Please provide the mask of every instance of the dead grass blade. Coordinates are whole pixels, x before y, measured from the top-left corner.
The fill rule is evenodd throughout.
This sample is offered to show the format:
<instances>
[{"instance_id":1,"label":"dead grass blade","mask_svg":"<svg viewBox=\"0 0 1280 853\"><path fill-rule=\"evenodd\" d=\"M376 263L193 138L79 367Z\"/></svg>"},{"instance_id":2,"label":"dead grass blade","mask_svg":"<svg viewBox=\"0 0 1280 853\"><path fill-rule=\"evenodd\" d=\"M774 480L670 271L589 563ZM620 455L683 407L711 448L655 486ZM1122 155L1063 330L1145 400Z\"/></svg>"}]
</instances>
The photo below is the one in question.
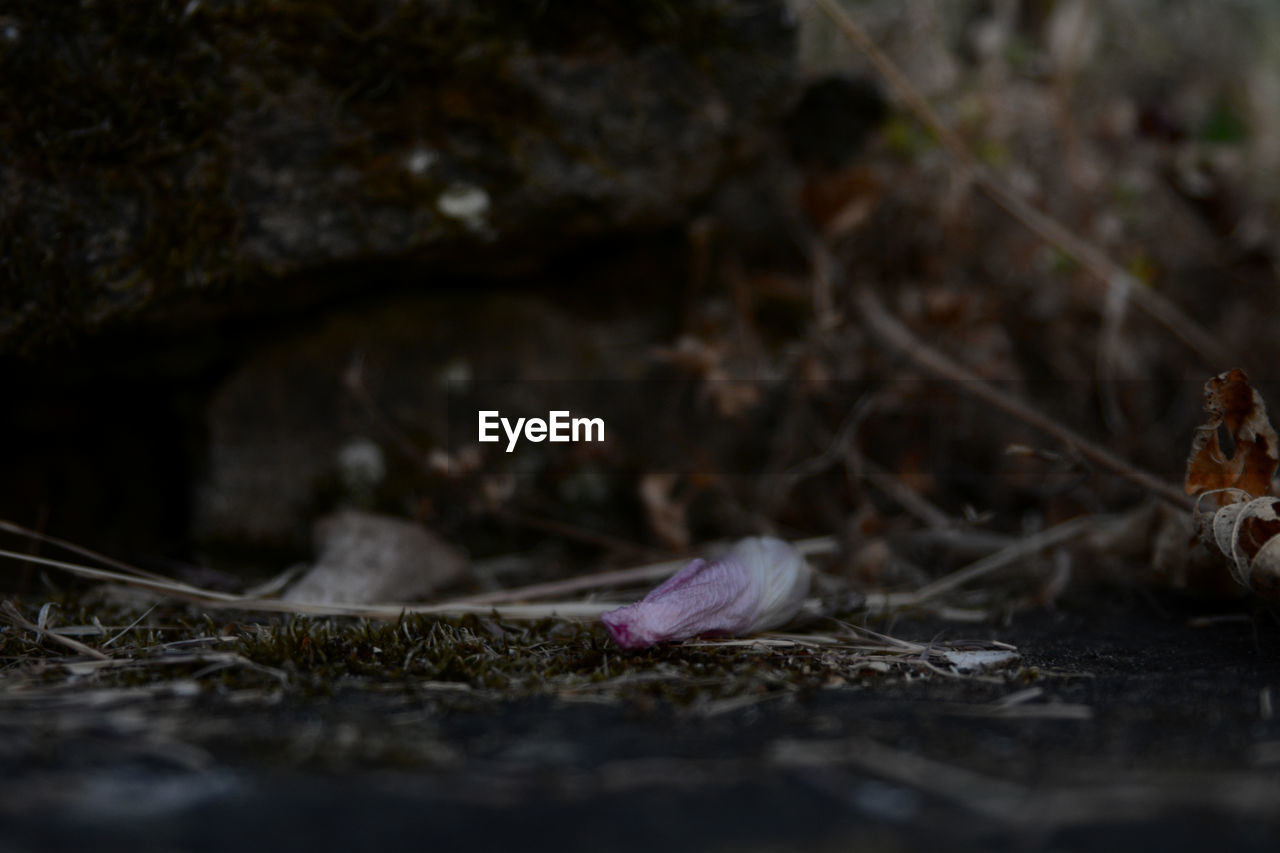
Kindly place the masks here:
<instances>
[{"instance_id":1,"label":"dead grass blade","mask_svg":"<svg viewBox=\"0 0 1280 853\"><path fill-rule=\"evenodd\" d=\"M406 615L491 615L514 620L535 620L550 618L591 621L621 602L557 600L526 604L530 599L662 579L679 569L685 561L669 561L513 589L487 595L426 604L393 602L354 605L285 601L253 595L238 595L205 589L161 577L146 577L0 549L0 557L55 568L89 580L125 586L208 608L251 612L364 618L392 622ZM864 608L870 612L883 612L908 607L927 606L932 599L959 586L1037 552L1081 535L1092 522L1082 517L1014 543L996 553L914 592L868 594ZM745 640L711 641L756 644L818 645L843 642L842 638L778 634ZM93 657L107 659L101 652L28 622L10 603L7 617L21 619L24 627ZM826 536L797 541L794 546L808 557L833 553L839 547L835 537ZM145 614L109 642L136 626ZM821 605L817 598L806 605Z\"/></svg>"},{"instance_id":2,"label":"dead grass blade","mask_svg":"<svg viewBox=\"0 0 1280 853\"><path fill-rule=\"evenodd\" d=\"M6 520L0 520L0 531L8 532L54 546L130 574L155 580L166 580L161 576L116 560L92 550L30 528L25 527Z\"/></svg>"},{"instance_id":3,"label":"dead grass blade","mask_svg":"<svg viewBox=\"0 0 1280 853\"><path fill-rule=\"evenodd\" d=\"M1022 539L991 555L927 584L911 593L911 604L920 604L1049 548L1079 537L1093 529L1097 522L1096 517L1082 515Z\"/></svg>"},{"instance_id":4,"label":"dead grass blade","mask_svg":"<svg viewBox=\"0 0 1280 853\"><path fill-rule=\"evenodd\" d=\"M457 599L456 604L495 604L531 600L592 590L654 581L666 578L684 566L687 561L676 560L661 562L634 568L608 571L556 581L535 584Z\"/></svg>"},{"instance_id":5,"label":"dead grass blade","mask_svg":"<svg viewBox=\"0 0 1280 853\"><path fill-rule=\"evenodd\" d=\"M99 651L71 638L44 629L24 617L14 604L7 600L0 603L0 616L17 626L34 633L38 639L47 639L83 655L102 661L111 660L108 656Z\"/></svg>"},{"instance_id":6,"label":"dead grass blade","mask_svg":"<svg viewBox=\"0 0 1280 853\"><path fill-rule=\"evenodd\" d=\"M464 615L469 614L487 615L496 612L503 618L531 620L553 617L572 619L596 619L603 611L617 607L617 603L566 601L505 606L499 610L490 605L467 602L451 602L432 604L392 603L357 605L323 604L285 601L237 595L208 590L172 580L147 578L0 549L0 556L62 570L86 579L128 586L213 609L226 609L260 612L323 616L349 616L391 622L406 614Z\"/></svg>"},{"instance_id":7,"label":"dead grass blade","mask_svg":"<svg viewBox=\"0 0 1280 853\"><path fill-rule=\"evenodd\" d=\"M456 599L448 604L456 606L488 605L533 600L619 586L663 580L676 572L687 563L687 559L665 561L627 569L605 571L561 580L536 584ZM825 536L796 541L793 545L806 557L832 553L839 547L835 536Z\"/></svg>"},{"instance_id":8,"label":"dead grass blade","mask_svg":"<svg viewBox=\"0 0 1280 853\"><path fill-rule=\"evenodd\" d=\"M155 605L149 608L129 625L103 643L102 647L105 648L109 647L143 621L155 609Z\"/></svg>"}]
</instances>

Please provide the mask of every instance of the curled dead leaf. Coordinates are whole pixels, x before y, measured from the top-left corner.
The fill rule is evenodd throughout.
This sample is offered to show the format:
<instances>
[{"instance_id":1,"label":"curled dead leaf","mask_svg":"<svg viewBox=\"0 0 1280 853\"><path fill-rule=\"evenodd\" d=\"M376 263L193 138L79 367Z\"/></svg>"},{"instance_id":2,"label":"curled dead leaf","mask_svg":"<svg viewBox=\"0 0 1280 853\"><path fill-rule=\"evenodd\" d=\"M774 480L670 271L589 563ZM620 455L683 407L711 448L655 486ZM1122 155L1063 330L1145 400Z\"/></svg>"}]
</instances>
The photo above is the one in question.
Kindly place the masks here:
<instances>
[{"instance_id":1,"label":"curled dead leaf","mask_svg":"<svg viewBox=\"0 0 1280 853\"><path fill-rule=\"evenodd\" d=\"M1270 497L1251 498L1243 490L1225 489L1236 501L1210 512L1201 512L1197 506L1195 518L1202 541L1226 557L1232 577L1244 587L1269 600L1280 600L1280 498ZM1216 492L1207 492L1202 497L1217 496Z\"/></svg>"},{"instance_id":2,"label":"curled dead leaf","mask_svg":"<svg viewBox=\"0 0 1280 853\"><path fill-rule=\"evenodd\" d=\"M1237 368L1221 374L1207 382L1204 389L1204 408L1209 417L1208 422L1196 430L1187 464L1184 485L1186 494L1199 497L1215 496L1215 502L1221 507L1237 489L1255 498L1267 495L1280 458L1276 433L1269 422L1262 396L1249 384L1245 372ZM1233 450L1229 456L1222 446L1219 433L1222 428L1230 438Z\"/></svg>"},{"instance_id":3,"label":"curled dead leaf","mask_svg":"<svg viewBox=\"0 0 1280 853\"><path fill-rule=\"evenodd\" d=\"M1211 552L1224 560L1231 577L1241 586L1264 598L1280 601L1280 498L1270 496L1279 458L1277 435L1268 419L1265 404L1242 370L1235 368L1209 380L1204 387L1204 408L1210 419L1196 430L1187 464L1184 486L1186 493L1197 497L1193 518L1201 543ZM1222 446L1222 434L1229 438L1230 456Z\"/></svg>"}]
</instances>

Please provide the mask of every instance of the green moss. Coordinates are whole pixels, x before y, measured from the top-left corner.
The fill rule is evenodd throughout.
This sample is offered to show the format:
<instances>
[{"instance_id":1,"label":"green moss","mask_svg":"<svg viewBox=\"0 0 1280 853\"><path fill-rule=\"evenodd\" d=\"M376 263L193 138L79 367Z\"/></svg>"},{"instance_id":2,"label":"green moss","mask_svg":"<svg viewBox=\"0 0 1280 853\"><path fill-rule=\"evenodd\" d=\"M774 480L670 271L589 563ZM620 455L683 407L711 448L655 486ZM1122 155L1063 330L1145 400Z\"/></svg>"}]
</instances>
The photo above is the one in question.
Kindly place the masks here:
<instances>
[{"instance_id":1,"label":"green moss","mask_svg":"<svg viewBox=\"0 0 1280 853\"><path fill-rule=\"evenodd\" d=\"M1222 144L1237 144L1247 141L1249 134L1249 127L1244 111L1232 98L1224 96L1216 100L1199 129L1199 138L1206 142Z\"/></svg>"},{"instance_id":2,"label":"green moss","mask_svg":"<svg viewBox=\"0 0 1280 853\"><path fill-rule=\"evenodd\" d=\"M1047 271L1053 274L1060 275L1072 274L1078 270L1078 264L1072 256L1056 247L1046 247L1045 254L1047 260L1045 266Z\"/></svg>"},{"instance_id":3,"label":"green moss","mask_svg":"<svg viewBox=\"0 0 1280 853\"><path fill-rule=\"evenodd\" d=\"M393 625L329 620L293 619L244 631L239 651L252 661L287 672L291 684L304 693L327 693L338 685L369 688L399 685L408 691L420 684L456 683L476 691L500 691L502 698L587 695L624 701L646 699L678 706L775 691L821 688L830 674L825 666L814 666L810 651L791 649L774 654L729 647L676 645L627 654L613 645L600 627L548 620L528 626L475 617L452 620L410 616Z\"/></svg>"},{"instance_id":4,"label":"green moss","mask_svg":"<svg viewBox=\"0 0 1280 853\"><path fill-rule=\"evenodd\" d=\"M895 155L909 162L914 161L938 144L931 131L906 114L899 113L891 116L883 125L883 133L889 148Z\"/></svg>"},{"instance_id":5,"label":"green moss","mask_svg":"<svg viewBox=\"0 0 1280 853\"><path fill-rule=\"evenodd\" d=\"M1149 286L1155 281L1158 271L1156 261L1144 251L1138 250L1130 257L1125 266L1127 271L1139 281Z\"/></svg>"},{"instance_id":6,"label":"green moss","mask_svg":"<svg viewBox=\"0 0 1280 853\"><path fill-rule=\"evenodd\" d=\"M976 143L974 147L976 157L982 164L996 171L1003 170L1008 166L1012 159L1008 146L1002 142L994 139L983 138Z\"/></svg>"},{"instance_id":7,"label":"green moss","mask_svg":"<svg viewBox=\"0 0 1280 853\"><path fill-rule=\"evenodd\" d=\"M332 697L354 707L425 709L432 717L457 711L492 711L512 702L543 700L605 702L639 713L699 714L771 697L801 696L828 689L882 685L919 670L918 661L903 659L900 665L873 663L855 648L699 643L670 644L632 653L619 649L599 625L548 619L533 623L512 623L491 616L452 618L409 615L391 624L339 618L264 618L261 614L199 613L175 603L162 603L149 611L66 598L58 624L93 625L95 619L109 626L105 633L80 635L79 639L112 655L112 666L65 667L67 650L54 645L36 646L25 632L0 633L0 653L8 670L58 687L70 678L86 689L123 686L157 688L181 681L183 702L191 702L190 683L227 698L226 708L282 707L285 714L306 713L316 697ZM29 617L39 610L39 602L18 604ZM141 618L138 626L118 636L119 628ZM391 745L404 739L388 736Z\"/></svg>"}]
</instances>

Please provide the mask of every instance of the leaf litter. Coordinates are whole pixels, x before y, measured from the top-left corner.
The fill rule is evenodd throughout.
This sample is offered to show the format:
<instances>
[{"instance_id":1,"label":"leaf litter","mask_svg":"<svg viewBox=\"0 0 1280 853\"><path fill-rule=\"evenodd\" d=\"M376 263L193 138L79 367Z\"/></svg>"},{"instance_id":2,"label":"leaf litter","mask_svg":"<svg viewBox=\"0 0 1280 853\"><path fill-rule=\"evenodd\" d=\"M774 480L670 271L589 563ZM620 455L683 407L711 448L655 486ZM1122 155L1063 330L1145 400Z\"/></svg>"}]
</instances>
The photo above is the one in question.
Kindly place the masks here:
<instances>
[{"instance_id":1,"label":"leaf litter","mask_svg":"<svg viewBox=\"0 0 1280 853\"><path fill-rule=\"evenodd\" d=\"M1250 385L1244 371L1235 368L1206 382L1204 408L1210 419L1195 431L1185 477L1185 492L1196 497L1195 522L1201 541L1224 559L1232 578L1243 588L1271 601L1280 601L1280 498L1274 497L1274 477L1280 458L1277 436L1269 420L1262 396ZM1230 451L1223 447L1220 438L1224 433L1229 442Z\"/></svg>"}]
</instances>

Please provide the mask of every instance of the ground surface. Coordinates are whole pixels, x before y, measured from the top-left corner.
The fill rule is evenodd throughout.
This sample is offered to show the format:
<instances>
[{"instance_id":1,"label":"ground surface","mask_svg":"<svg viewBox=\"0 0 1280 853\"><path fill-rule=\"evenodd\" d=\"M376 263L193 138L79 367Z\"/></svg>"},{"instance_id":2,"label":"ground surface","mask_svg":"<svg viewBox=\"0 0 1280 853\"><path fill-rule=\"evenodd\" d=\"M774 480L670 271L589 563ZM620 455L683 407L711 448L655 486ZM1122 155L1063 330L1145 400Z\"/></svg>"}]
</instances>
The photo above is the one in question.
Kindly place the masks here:
<instances>
[{"instance_id":1,"label":"ground surface","mask_svg":"<svg viewBox=\"0 0 1280 853\"><path fill-rule=\"evenodd\" d=\"M176 317L2 364L0 517L187 582L232 591L308 559L311 523L336 510L364 509L419 523L472 557L465 579L430 600L496 593L676 556L757 533L829 539L826 617L763 641L687 643L623 655L599 626L417 617L382 625L332 619L300 620L233 612L111 596L64 575L16 562L0 588L0 850L421 849L795 850L1276 849L1280 795L1280 622L1258 602L1204 597L1237 586L1224 569L1197 579L1183 476L1206 380L1239 366L1275 406L1280 215L1277 16L1266 3L860 2L842 31L815 2L801 10L801 60L819 93L816 130L798 106L753 167L714 190L680 147L638 146L630 124L617 126L623 148L677 181L669 215L609 203L566 232L563 219L506 220L500 187L488 184L496 233L539 247L546 269L510 268L483 228L444 235L475 247L479 263L400 256L434 232L384 230L390 245L353 268L297 243L311 267L286 281L246 280L245 292L279 283L283 295L241 323L233 292L211 326ZM535 457L528 477L432 434L441 389L467 380L669 382L666 403L625 391L629 419L651 437L667 419L693 459L682 467L641 452ZM226 250L224 217L129 215L164 260L166 289L197 280ZM20 219L32 238L9 267L24 289L69 281L75 264L125 268L146 257L45 245L52 218ZM63 104L73 158L84 144L141 151L126 125L84 119L103 106L95 85ZM446 219L431 171L420 187L388 183L395 215ZM977 582L928 598L940 578L994 552L1019 555ZM268 137L301 156L344 138L311 108L319 126ZM199 134L120 191L186 172L205 145ZM365 152L401 172L423 162L414 130ZM887 590L936 607L886 618L847 607ZM681 83L653 83L680 127L700 101ZM592 247L559 241L640 219L676 230L614 234ZM47 57L20 21L3 33L38 71ZM328 209L292 192L287 222L310 221ZM25 180L83 190L75 171L33 172ZM377 476L348 476L350 448L371 452ZM547 132L594 126L598 112L566 98L574 122ZM508 169L509 152L480 148L475 167ZM724 89L741 95L777 78L755 71ZM55 550L24 536L2 543L20 556ZM324 195L337 186L313 170L296 185ZM18 141L43 159L44 131L35 124ZM965 669L974 652L1007 659L996 670ZM217 504L233 510L227 525L200 524ZM82 305L54 312L70 337ZM1279 494L1268 467L1250 495ZM1147 583L1186 580L1185 599ZM406 46L407 69L433 57ZM1099 536L1060 535L1078 524Z\"/></svg>"},{"instance_id":2,"label":"ground surface","mask_svg":"<svg viewBox=\"0 0 1280 853\"><path fill-rule=\"evenodd\" d=\"M51 663L12 664L0 700L0 808L7 828L0 848L11 850L134 849L222 850L267 843L278 849L417 847L444 849L796 849L1009 849L1174 848L1273 849L1280 831L1272 806L1279 794L1280 722L1271 717L1269 694L1280 681L1280 632L1271 616L1242 613L1205 621L1223 610L1142 592L1104 588L1066 596L1056 611L1026 611L1006 625L953 625L907 619L873 624L898 638L922 641L997 640L1018 646L1021 662L981 677L924 669L905 658L887 668L848 664L859 652L678 646L622 659L598 633L543 626L550 681L521 690L485 688L483 676L377 678L377 666L350 667L327 688L293 663L271 670L181 664L178 675L96 673L69 685ZM273 648L262 640L240 639L236 653L269 666ZM601 668L608 675L571 688L563 678ZM770 660L744 680L739 662L755 654Z\"/></svg>"}]
</instances>

